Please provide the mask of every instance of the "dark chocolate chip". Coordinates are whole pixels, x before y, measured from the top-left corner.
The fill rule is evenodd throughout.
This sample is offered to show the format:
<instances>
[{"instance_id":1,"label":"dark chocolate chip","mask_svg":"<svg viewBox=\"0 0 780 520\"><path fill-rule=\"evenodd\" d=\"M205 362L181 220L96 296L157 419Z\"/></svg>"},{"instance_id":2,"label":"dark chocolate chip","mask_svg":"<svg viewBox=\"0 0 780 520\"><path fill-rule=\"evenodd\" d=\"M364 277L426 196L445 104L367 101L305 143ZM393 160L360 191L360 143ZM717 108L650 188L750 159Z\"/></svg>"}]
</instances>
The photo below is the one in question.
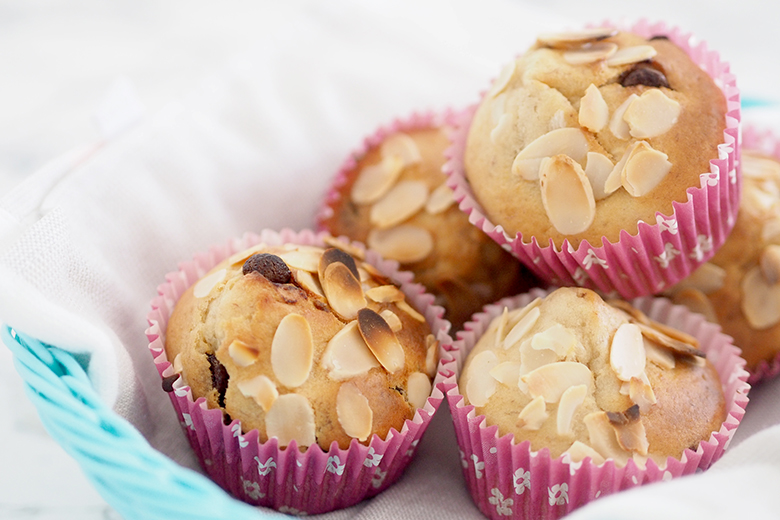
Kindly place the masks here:
<instances>
[{"instance_id":1,"label":"dark chocolate chip","mask_svg":"<svg viewBox=\"0 0 780 520\"><path fill-rule=\"evenodd\" d=\"M285 262L279 257L275 255L266 253L262 253L253 255L246 260L243 266L243 274L246 275L252 272L256 272L268 279L270 281L276 283L290 283L292 278L291 271Z\"/></svg>"},{"instance_id":2,"label":"dark chocolate chip","mask_svg":"<svg viewBox=\"0 0 780 520\"><path fill-rule=\"evenodd\" d=\"M180 374L172 374L174 375L167 376L162 379L162 388L165 392L169 393L173 391L173 384L180 378Z\"/></svg>"},{"instance_id":3,"label":"dark chocolate chip","mask_svg":"<svg viewBox=\"0 0 780 520\"><path fill-rule=\"evenodd\" d=\"M215 355L209 353L207 356L210 366L212 385L217 391L218 395L218 404L224 408L225 403L225 393L228 385L229 375L225 368L217 359Z\"/></svg>"},{"instance_id":4,"label":"dark chocolate chip","mask_svg":"<svg viewBox=\"0 0 780 520\"><path fill-rule=\"evenodd\" d=\"M668 36L662 35L657 35L653 36L649 39L650 41L655 40L669 40Z\"/></svg>"},{"instance_id":5,"label":"dark chocolate chip","mask_svg":"<svg viewBox=\"0 0 780 520\"><path fill-rule=\"evenodd\" d=\"M620 79L620 84L625 87L639 85L643 85L651 87L663 87L670 88L666 76L660 71L650 66L641 66L632 69L623 74Z\"/></svg>"}]
</instances>

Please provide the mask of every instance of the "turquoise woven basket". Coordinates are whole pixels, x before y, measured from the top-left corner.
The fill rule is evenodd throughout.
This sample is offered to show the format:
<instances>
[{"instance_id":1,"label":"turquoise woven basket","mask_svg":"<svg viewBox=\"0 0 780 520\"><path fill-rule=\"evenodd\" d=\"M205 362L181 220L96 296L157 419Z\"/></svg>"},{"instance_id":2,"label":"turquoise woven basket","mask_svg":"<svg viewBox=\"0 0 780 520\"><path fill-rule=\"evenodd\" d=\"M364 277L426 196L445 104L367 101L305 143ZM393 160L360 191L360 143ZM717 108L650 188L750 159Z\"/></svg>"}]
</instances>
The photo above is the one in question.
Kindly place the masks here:
<instances>
[{"instance_id":1,"label":"turquoise woven basket","mask_svg":"<svg viewBox=\"0 0 780 520\"><path fill-rule=\"evenodd\" d=\"M16 332L8 327L2 327L2 341L13 351L15 368L24 380L26 393L35 406L47 431L79 464L91 482L106 501L126 520L216 519L235 520L255 520L285 518L282 514L264 512L234 499L204 476L180 466L153 448L135 428L105 405L96 394L82 366L67 352Z\"/></svg>"}]
</instances>

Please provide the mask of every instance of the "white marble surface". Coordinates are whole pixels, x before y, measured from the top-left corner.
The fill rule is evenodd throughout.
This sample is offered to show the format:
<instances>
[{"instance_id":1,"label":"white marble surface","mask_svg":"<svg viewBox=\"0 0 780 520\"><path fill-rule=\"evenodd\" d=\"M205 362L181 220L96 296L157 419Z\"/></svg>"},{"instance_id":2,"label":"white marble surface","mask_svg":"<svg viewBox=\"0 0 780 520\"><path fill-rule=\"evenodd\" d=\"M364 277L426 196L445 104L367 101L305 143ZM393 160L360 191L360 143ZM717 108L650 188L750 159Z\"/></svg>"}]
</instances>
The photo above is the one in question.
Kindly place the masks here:
<instances>
[{"instance_id":1,"label":"white marble surface","mask_svg":"<svg viewBox=\"0 0 780 520\"><path fill-rule=\"evenodd\" d=\"M94 143L103 137L93 118L101 100L118 80L129 82L147 113L154 113L192 88L199 80L254 42L278 21L293 19L306 2L273 3L268 1L228 0L216 3L203 0L118 0L108 3L95 0L0 0L0 196L6 195L28 175L73 148ZM86 481L75 462L46 433L28 400L5 347L0 349L0 441L0 519L92 520L119 518ZM737 3L718 0L690 2L658 0L649 5L615 0L596 2L551 0L526 4L573 20L632 19L644 16L678 25L706 40L731 63L745 98L780 101L780 72L774 52L778 46L775 25L780 8L765 1L747 0ZM734 443L738 443L748 431L780 421L774 402L780 391L780 384L773 383L757 390L762 404L753 406ZM764 108L746 110L744 119L780 129L780 112ZM448 2L431 2L429 8L446 7ZM489 12L482 26L489 28Z\"/></svg>"}]
</instances>

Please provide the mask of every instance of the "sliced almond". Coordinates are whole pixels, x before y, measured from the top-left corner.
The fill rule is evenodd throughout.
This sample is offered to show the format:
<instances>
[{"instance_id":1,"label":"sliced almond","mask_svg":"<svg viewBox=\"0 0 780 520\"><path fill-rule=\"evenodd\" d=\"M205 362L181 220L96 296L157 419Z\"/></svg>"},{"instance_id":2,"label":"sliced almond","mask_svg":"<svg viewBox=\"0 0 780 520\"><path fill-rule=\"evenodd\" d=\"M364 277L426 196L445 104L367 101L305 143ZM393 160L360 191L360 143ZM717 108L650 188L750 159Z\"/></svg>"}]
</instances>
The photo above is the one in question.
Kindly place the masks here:
<instances>
[{"instance_id":1,"label":"sliced almond","mask_svg":"<svg viewBox=\"0 0 780 520\"><path fill-rule=\"evenodd\" d=\"M561 396L558 406L557 415L557 434L563 436L569 436L573 433L571 425L575 413L577 409L583 402L587 394L588 387L585 385L577 385L566 389Z\"/></svg>"},{"instance_id":2,"label":"sliced almond","mask_svg":"<svg viewBox=\"0 0 780 520\"><path fill-rule=\"evenodd\" d=\"M199 280L193 287L193 296L196 298L203 298L210 294L211 290L223 280L225 279L227 273L227 269L223 268L209 274Z\"/></svg>"},{"instance_id":3,"label":"sliced almond","mask_svg":"<svg viewBox=\"0 0 780 520\"><path fill-rule=\"evenodd\" d=\"M518 383L520 375L520 362L506 361L508 362L503 362L495 366L489 373L494 379L503 384L510 387L516 387Z\"/></svg>"},{"instance_id":4,"label":"sliced almond","mask_svg":"<svg viewBox=\"0 0 780 520\"><path fill-rule=\"evenodd\" d=\"M477 354L471 358L467 375L465 387L465 394L469 403L477 407L484 406L497 389L497 380L490 376L490 372L498 363L498 359L492 351L486 350Z\"/></svg>"},{"instance_id":5,"label":"sliced almond","mask_svg":"<svg viewBox=\"0 0 780 520\"><path fill-rule=\"evenodd\" d=\"M518 175L526 180L535 180L539 178L541 163L543 159L557 155L565 155L577 162L582 162L586 157L588 150L588 142L582 129L568 127L553 130L539 137L530 143L516 156L511 169L513 174Z\"/></svg>"},{"instance_id":6,"label":"sliced almond","mask_svg":"<svg viewBox=\"0 0 780 520\"><path fill-rule=\"evenodd\" d=\"M407 180L399 182L384 195L380 200L373 204L370 211L370 223L380 229L389 228L406 220L424 208L429 194L427 184L421 181L411 180Z\"/></svg>"},{"instance_id":7,"label":"sliced almond","mask_svg":"<svg viewBox=\"0 0 780 520\"><path fill-rule=\"evenodd\" d=\"M583 422L588 430L590 446L602 456L606 459L613 459L618 466L624 466L631 454L622 448L618 442L616 432L610 422L606 412L602 411L598 411L589 414L584 417Z\"/></svg>"},{"instance_id":8,"label":"sliced almond","mask_svg":"<svg viewBox=\"0 0 780 520\"><path fill-rule=\"evenodd\" d=\"M373 412L367 399L353 383L343 383L339 388L336 400L336 406L337 416L340 424L348 436L364 441L372 434Z\"/></svg>"},{"instance_id":9,"label":"sliced almond","mask_svg":"<svg viewBox=\"0 0 780 520\"><path fill-rule=\"evenodd\" d=\"M536 350L540 350L547 349L555 352L557 356L562 358L575 351L580 344L580 342L571 330L560 324L556 324L534 335L531 341L531 347Z\"/></svg>"},{"instance_id":10,"label":"sliced almond","mask_svg":"<svg viewBox=\"0 0 780 520\"><path fill-rule=\"evenodd\" d=\"M633 377L629 383L629 391L628 395L632 402L636 404L641 412L647 412L653 404L656 404L657 400L651 385L645 373L641 373L641 377Z\"/></svg>"},{"instance_id":11,"label":"sliced almond","mask_svg":"<svg viewBox=\"0 0 780 520\"><path fill-rule=\"evenodd\" d=\"M394 333L399 331L404 327L399 317L392 311L388 309L380 311L380 316L385 320L393 331Z\"/></svg>"},{"instance_id":12,"label":"sliced almond","mask_svg":"<svg viewBox=\"0 0 780 520\"><path fill-rule=\"evenodd\" d=\"M429 377L434 377L438 362L438 357L439 344L436 338L433 334L428 334L426 337L426 353L425 370Z\"/></svg>"},{"instance_id":13,"label":"sliced almond","mask_svg":"<svg viewBox=\"0 0 780 520\"><path fill-rule=\"evenodd\" d=\"M513 347L520 342L536 323L541 314L538 307L534 307L527 312L512 328L508 333L503 343L504 349L508 349Z\"/></svg>"},{"instance_id":14,"label":"sliced almond","mask_svg":"<svg viewBox=\"0 0 780 520\"><path fill-rule=\"evenodd\" d=\"M298 387L308 379L313 360L313 339L309 323L304 317L298 314L288 314L280 321L273 338L271 348L271 361L275 376L282 384L290 388Z\"/></svg>"},{"instance_id":15,"label":"sliced almond","mask_svg":"<svg viewBox=\"0 0 780 520\"><path fill-rule=\"evenodd\" d=\"M606 63L608 66L615 67L639 62L651 59L657 54L655 48L649 45L639 45L635 46L619 48L613 55L606 59Z\"/></svg>"},{"instance_id":16,"label":"sliced almond","mask_svg":"<svg viewBox=\"0 0 780 520\"><path fill-rule=\"evenodd\" d=\"M599 465L605 461L604 457L595 450L586 444L577 440L575 440L573 444L563 453L568 454L572 461L573 462L580 462L589 457L594 464Z\"/></svg>"},{"instance_id":17,"label":"sliced almond","mask_svg":"<svg viewBox=\"0 0 780 520\"><path fill-rule=\"evenodd\" d=\"M330 235L323 235L323 242L329 246L343 251L353 257L353 259L358 259L362 261L365 259L364 250L346 241Z\"/></svg>"},{"instance_id":18,"label":"sliced almond","mask_svg":"<svg viewBox=\"0 0 780 520\"><path fill-rule=\"evenodd\" d=\"M672 165L668 160L667 155L654 149L644 141L640 141L634 149L626 164L622 174L622 185L632 197L641 197L648 194L664 179L671 169Z\"/></svg>"},{"instance_id":19,"label":"sliced almond","mask_svg":"<svg viewBox=\"0 0 780 520\"><path fill-rule=\"evenodd\" d=\"M358 329L368 347L383 367L390 373L394 373L403 368L405 357L404 351L395 334L385 320L376 312L368 308L362 308L357 313Z\"/></svg>"},{"instance_id":20,"label":"sliced almond","mask_svg":"<svg viewBox=\"0 0 780 520\"><path fill-rule=\"evenodd\" d=\"M239 263L243 264L248 258L257 253L263 252L267 248L267 244L261 243L244 250L238 252L229 257L226 263L231 266L233 266Z\"/></svg>"},{"instance_id":21,"label":"sliced almond","mask_svg":"<svg viewBox=\"0 0 780 520\"><path fill-rule=\"evenodd\" d=\"M507 94L503 93L496 96L490 103L491 122L494 128L500 124L501 118L505 114L505 110Z\"/></svg>"},{"instance_id":22,"label":"sliced almond","mask_svg":"<svg viewBox=\"0 0 780 520\"><path fill-rule=\"evenodd\" d=\"M255 345L250 345L238 339L234 339L228 346L228 353L232 360L240 367L246 367L252 365L259 359L260 353L259 349Z\"/></svg>"},{"instance_id":23,"label":"sliced almond","mask_svg":"<svg viewBox=\"0 0 780 520\"><path fill-rule=\"evenodd\" d=\"M383 285L387 285L392 284L391 280L380 271L373 265L365 262L360 264L359 272L361 268L366 274L372 278L378 283ZM367 281L367 279L364 279L364 275L362 273L360 277L361 281Z\"/></svg>"},{"instance_id":24,"label":"sliced almond","mask_svg":"<svg viewBox=\"0 0 780 520\"><path fill-rule=\"evenodd\" d=\"M638 405L635 405L623 412L607 412L607 417L616 432L619 445L626 451L636 452L642 455L647 455L649 446L646 436L645 429L641 419Z\"/></svg>"},{"instance_id":25,"label":"sliced almond","mask_svg":"<svg viewBox=\"0 0 780 520\"><path fill-rule=\"evenodd\" d=\"M381 366L375 356L369 349L358 329L357 321L352 321L334 335L328 343L322 356L321 365L327 370L330 378L336 380L342 380L362 375L366 373L373 368Z\"/></svg>"},{"instance_id":26,"label":"sliced almond","mask_svg":"<svg viewBox=\"0 0 780 520\"><path fill-rule=\"evenodd\" d=\"M630 126L630 133L634 138L643 139L655 137L666 133L678 120L681 110L680 103L666 96L662 90L653 88L644 91L638 99L634 100L626 110L623 119Z\"/></svg>"},{"instance_id":27,"label":"sliced almond","mask_svg":"<svg viewBox=\"0 0 780 520\"><path fill-rule=\"evenodd\" d=\"M752 328L758 330L769 328L780 322L780 284L770 285L762 275L760 267L756 266L749 270L743 277L741 284L742 295L741 308L743 314Z\"/></svg>"},{"instance_id":28,"label":"sliced almond","mask_svg":"<svg viewBox=\"0 0 780 520\"><path fill-rule=\"evenodd\" d=\"M683 305L693 312L701 314L711 323L718 323L717 315L714 306L708 297L702 292L697 289L690 287L675 292L672 298L674 304Z\"/></svg>"},{"instance_id":29,"label":"sliced almond","mask_svg":"<svg viewBox=\"0 0 780 520\"><path fill-rule=\"evenodd\" d=\"M317 272L321 281L325 276L325 272L328 266L335 263L340 263L346 266L356 279L360 280L360 275L357 269L357 265L353 257L343 250L334 247L325 250L320 254L315 272Z\"/></svg>"},{"instance_id":30,"label":"sliced almond","mask_svg":"<svg viewBox=\"0 0 780 520\"><path fill-rule=\"evenodd\" d=\"M632 377L638 377L644 370L646 361L644 344L641 330L637 325L629 323L624 323L618 327L612 339L610 349L610 365L619 379L623 381L630 381Z\"/></svg>"},{"instance_id":31,"label":"sliced almond","mask_svg":"<svg viewBox=\"0 0 780 520\"><path fill-rule=\"evenodd\" d=\"M595 200L589 181L580 165L571 158L564 155L557 155L544 161L540 169L540 181L542 202L549 220L557 231L565 235L573 235L583 232L589 228L595 216Z\"/></svg>"},{"instance_id":32,"label":"sliced almond","mask_svg":"<svg viewBox=\"0 0 780 520\"><path fill-rule=\"evenodd\" d=\"M451 188L444 183L442 183L432 192L425 204L425 209L427 213L434 215L444 212L446 210L455 203L454 194Z\"/></svg>"},{"instance_id":33,"label":"sliced almond","mask_svg":"<svg viewBox=\"0 0 780 520\"><path fill-rule=\"evenodd\" d=\"M578 116L579 124L590 131L595 133L600 131L607 125L609 118L609 109L599 89L594 84L590 84L580 102L580 106Z\"/></svg>"},{"instance_id":34,"label":"sliced almond","mask_svg":"<svg viewBox=\"0 0 780 520\"><path fill-rule=\"evenodd\" d=\"M601 153L593 152L588 152L586 166L584 171L586 176L590 182L594 197L596 201L604 199L608 195L604 189L605 184L607 179L614 168L614 165L610 159Z\"/></svg>"},{"instance_id":35,"label":"sliced almond","mask_svg":"<svg viewBox=\"0 0 780 520\"><path fill-rule=\"evenodd\" d=\"M175 374L181 374L183 369L182 358L182 354L178 353L175 357L172 364L173 368Z\"/></svg>"},{"instance_id":36,"label":"sliced almond","mask_svg":"<svg viewBox=\"0 0 780 520\"><path fill-rule=\"evenodd\" d=\"M409 375L407 383L407 399L411 405L415 407L416 409L423 408L427 400L431 393L432 386L428 375L420 372L415 372Z\"/></svg>"},{"instance_id":37,"label":"sliced almond","mask_svg":"<svg viewBox=\"0 0 780 520\"><path fill-rule=\"evenodd\" d=\"M395 285L390 284L388 285L384 285L371 288L365 292L366 296L375 302L380 303L388 303L401 301L405 299L404 293Z\"/></svg>"},{"instance_id":38,"label":"sliced almond","mask_svg":"<svg viewBox=\"0 0 780 520\"><path fill-rule=\"evenodd\" d=\"M640 97L636 94L631 94L614 112L610 120L609 128L613 135L619 139L623 140L627 140L631 137L630 132L630 128L628 124L624 119L624 116L626 111L633 101Z\"/></svg>"},{"instance_id":39,"label":"sliced almond","mask_svg":"<svg viewBox=\"0 0 780 520\"><path fill-rule=\"evenodd\" d=\"M756 186L745 183L741 199L741 204L740 209L744 209L747 213L758 219L770 218L776 211L779 198L760 189Z\"/></svg>"},{"instance_id":40,"label":"sliced almond","mask_svg":"<svg viewBox=\"0 0 780 520\"><path fill-rule=\"evenodd\" d=\"M611 42L599 42L591 45L569 50L563 53L563 60L572 65L584 65L607 59L617 51L618 46Z\"/></svg>"},{"instance_id":41,"label":"sliced almond","mask_svg":"<svg viewBox=\"0 0 780 520\"><path fill-rule=\"evenodd\" d=\"M241 394L247 397L253 398L258 405L262 408L264 412L268 412L279 395L276 386L271 379L264 375L260 375L248 380L241 380L237 382L237 387Z\"/></svg>"},{"instance_id":42,"label":"sliced almond","mask_svg":"<svg viewBox=\"0 0 780 520\"><path fill-rule=\"evenodd\" d=\"M608 195L612 193L623 186L623 173L626 165L634 150L638 145L639 142L634 142L624 151L620 160L615 165L612 171L607 178L604 185L604 192Z\"/></svg>"},{"instance_id":43,"label":"sliced almond","mask_svg":"<svg viewBox=\"0 0 780 520\"><path fill-rule=\"evenodd\" d=\"M404 162L402 158L398 156L391 156L383 158L379 164L364 166L352 186L350 193L351 200L356 204L370 204L378 200L395 184L402 172L404 167Z\"/></svg>"},{"instance_id":44,"label":"sliced almond","mask_svg":"<svg viewBox=\"0 0 780 520\"><path fill-rule=\"evenodd\" d=\"M282 253L278 255L290 268L305 271L311 273L317 273L319 264L324 251L325 250L294 250Z\"/></svg>"},{"instance_id":45,"label":"sliced almond","mask_svg":"<svg viewBox=\"0 0 780 520\"><path fill-rule=\"evenodd\" d=\"M295 282L301 287L321 297L325 297L325 296L318 278L311 273L304 270L296 269L292 271Z\"/></svg>"},{"instance_id":46,"label":"sliced almond","mask_svg":"<svg viewBox=\"0 0 780 520\"><path fill-rule=\"evenodd\" d=\"M350 320L355 318L359 310L365 308L367 303L363 293L362 286L358 279L352 273L347 266L341 263L333 263L325 269L324 276L320 279L323 290L333 311L343 319Z\"/></svg>"},{"instance_id":47,"label":"sliced almond","mask_svg":"<svg viewBox=\"0 0 780 520\"><path fill-rule=\"evenodd\" d=\"M566 127L566 116L563 110L559 108L554 114L551 119L549 123L549 131L555 130Z\"/></svg>"},{"instance_id":48,"label":"sliced almond","mask_svg":"<svg viewBox=\"0 0 780 520\"><path fill-rule=\"evenodd\" d=\"M307 398L302 395L292 393L281 395L276 399L265 417L266 433L269 438L277 438L280 447L288 446L294 439L298 446L308 446L316 443L314 413Z\"/></svg>"},{"instance_id":49,"label":"sliced almond","mask_svg":"<svg viewBox=\"0 0 780 520\"><path fill-rule=\"evenodd\" d=\"M551 33L546 33L538 36L537 41L543 45L555 48L566 48L591 42L595 42L617 35L618 31L616 29L608 27L600 27L574 31Z\"/></svg>"},{"instance_id":50,"label":"sliced almond","mask_svg":"<svg viewBox=\"0 0 780 520\"><path fill-rule=\"evenodd\" d=\"M710 262L706 262L700 266L690 275L674 286L674 291L690 288L696 289L705 294L710 294L720 289L724 286L726 274L726 270Z\"/></svg>"},{"instance_id":51,"label":"sliced almond","mask_svg":"<svg viewBox=\"0 0 780 520\"><path fill-rule=\"evenodd\" d=\"M538 396L525 406L518 416L517 425L520 428L528 430L539 430L550 414L546 410L545 400L540 396Z\"/></svg>"},{"instance_id":52,"label":"sliced almond","mask_svg":"<svg viewBox=\"0 0 780 520\"><path fill-rule=\"evenodd\" d=\"M741 155L742 169L743 176L747 179L772 180L776 181L780 179L780 163L776 160L754 154L747 150L743 150Z\"/></svg>"},{"instance_id":53,"label":"sliced almond","mask_svg":"<svg viewBox=\"0 0 780 520\"><path fill-rule=\"evenodd\" d=\"M506 329L508 322L508 307L504 306L501 316L493 320L490 325L488 332L495 332L494 348L498 348L504 342Z\"/></svg>"},{"instance_id":54,"label":"sliced almond","mask_svg":"<svg viewBox=\"0 0 780 520\"><path fill-rule=\"evenodd\" d=\"M419 150L413 138L406 134L399 132L385 139L381 146L380 151L383 158L396 157L400 158L404 167L421 162L422 158Z\"/></svg>"},{"instance_id":55,"label":"sliced almond","mask_svg":"<svg viewBox=\"0 0 780 520\"><path fill-rule=\"evenodd\" d=\"M515 60L513 60L504 66L499 75L494 81L488 94L489 96L494 97L502 93L506 89L516 70L516 64Z\"/></svg>"},{"instance_id":56,"label":"sliced almond","mask_svg":"<svg viewBox=\"0 0 780 520\"><path fill-rule=\"evenodd\" d=\"M660 324L653 322L653 325L646 325L642 323L637 323L644 337L662 347L670 350L677 355L692 357L705 357L704 353L698 349L698 341L692 337L685 338L686 334L667 327L661 330L657 328ZM678 337L671 337L675 335Z\"/></svg>"},{"instance_id":57,"label":"sliced almond","mask_svg":"<svg viewBox=\"0 0 780 520\"><path fill-rule=\"evenodd\" d=\"M421 322L425 322L425 317L404 300L396 302L396 307L400 310L408 314L417 321Z\"/></svg>"},{"instance_id":58,"label":"sliced almond","mask_svg":"<svg viewBox=\"0 0 780 520\"><path fill-rule=\"evenodd\" d=\"M780 279L780 245L768 245L762 251L760 259L760 266L762 274L769 285L776 285Z\"/></svg>"},{"instance_id":59,"label":"sliced almond","mask_svg":"<svg viewBox=\"0 0 780 520\"><path fill-rule=\"evenodd\" d=\"M589 368L581 363L564 361L552 363L542 366L523 376L521 378L528 386L529 391L532 396L542 396L546 402L555 403L559 401L564 391L571 386L586 385L590 391L593 387L593 376Z\"/></svg>"},{"instance_id":60,"label":"sliced almond","mask_svg":"<svg viewBox=\"0 0 780 520\"><path fill-rule=\"evenodd\" d=\"M532 340L528 339L521 346L521 374L525 375L542 366L560 361L560 357L554 351L546 349L536 349L532 348L531 343Z\"/></svg>"},{"instance_id":61,"label":"sliced almond","mask_svg":"<svg viewBox=\"0 0 780 520\"><path fill-rule=\"evenodd\" d=\"M672 352L659 346L643 337L643 341L645 349L646 360L655 364L664 369L673 369L676 364L675 358Z\"/></svg>"},{"instance_id":62,"label":"sliced almond","mask_svg":"<svg viewBox=\"0 0 780 520\"><path fill-rule=\"evenodd\" d=\"M378 252L382 257L395 260L403 264L418 262L426 258L433 249L433 236L425 229L411 225L400 225L393 228L380 230L372 229L368 236L368 246Z\"/></svg>"},{"instance_id":63,"label":"sliced almond","mask_svg":"<svg viewBox=\"0 0 780 520\"><path fill-rule=\"evenodd\" d=\"M510 131L512 124L513 118L507 113L502 113L499 117L495 127L491 130L490 135L491 142L498 143L499 139Z\"/></svg>"}]
</instances>

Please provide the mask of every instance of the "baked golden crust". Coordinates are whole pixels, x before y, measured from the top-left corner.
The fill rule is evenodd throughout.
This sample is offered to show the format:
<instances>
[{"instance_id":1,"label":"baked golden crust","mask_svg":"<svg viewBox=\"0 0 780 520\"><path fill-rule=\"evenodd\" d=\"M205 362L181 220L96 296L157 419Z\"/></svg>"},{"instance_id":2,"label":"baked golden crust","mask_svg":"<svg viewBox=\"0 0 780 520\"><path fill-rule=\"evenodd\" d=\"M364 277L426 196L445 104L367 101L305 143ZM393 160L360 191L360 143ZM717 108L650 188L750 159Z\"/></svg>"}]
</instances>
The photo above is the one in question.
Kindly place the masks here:
<instances>
[{"instance_id":1,"label":"baked golden crust","mask_svg":"<svg viewBox=\"0 0 780 520\"><path fill-rule=\"evenodd\" d=\"M723 94L710 77L679 48L666 39L645 40L638 36L623 32L600 41L615 44L621 49L651 46L655 53L649 60L611 66L604 60L583 64L570 64L565 56L570 49L551 48L539 43L515 61L513 73L505 86L486 95L477 110L470 128L464 159L465 171L474 194L493 224L500 225L511 235L521 233L527 243L533 236L543 245L552 240L558 248L566 238L575 248L583 240L600 247L603 238L616 243L622 230L636 235L638 221L654 223L656 211L670 216L673 202L687 202L686 189L700 186L699 174L710 171L709 161L718 156L717 146L723 139L726 106ZM587 151L602 154L615 166L634 142L641 141L666 156L671 169L649 192L634 197L625 189L619 189L599 201L598 188L591 179L595 199L595 213L588 215L592 220L583 231L569 232L558 229L543 203L541 183L536 180L527 180L512 169L517 155L538 138L560 127L582 128L587 142ZM667 121L672 125L652 137L616 137L611 125L616 112L631 95L641 95L650 91L660 91L664 97L653 108L677 107L678 114ZM595 85L608 110L608 124L593 132L581 125L581 103L591 85ZM628 74L640 68L659 71L670 86L624 85ZM587 170L587 158L575 159L583 169Z\"/></svg>"},{"instance_id":2,"label":"baked golden crust","mask_svg":"<svg viewBox=\"0 0 780 520\"><path fill-rule=\"evenodd\" d=\"M228 420L240 419L244 432L257 428L262 443L270 436L267 419L272 412L285 417L272 427L285 432L297 428L306 434L277 435L282 446L294 438L301 447L317 442L326 451L334 441L344 450L354 438L367 444L373 434L384 438L391 428L400 429L428 396L437 357L437 345L424 318L408 306L402 293L374 270L357 260L365 306L354 316L346 316L336 300L343 297L329 290L326 283L313 284L293 264L305 264L299 260L290 263L291 276L287 282L276 282L255 270L243 273L244 261L251 255L266 253L289 260L288 254L302 251L316 259L324 250L307 246L261 247L224 261L184 293L174 309L167 327L166 352L190 387L194 398L204 397L210 408L222 408ZM366 321L361 316L369 308L386 327L377 337L395 339L402 350L401 360L385 358L382 352L375 354L359 332ZM346 332L353 333L358 346L334 347L334 336ZM386 287L393 301L379 302L365 295L371 288ZM297 395L296 406L275 408L284 395ZM306 402L313 415L313 424L307 424L306 406ZM310 274L317 280L316 264ZM343 401L340 392L349 386ZM354 358L363 360L355 369Z\"/></svg>"}]
</instances>

